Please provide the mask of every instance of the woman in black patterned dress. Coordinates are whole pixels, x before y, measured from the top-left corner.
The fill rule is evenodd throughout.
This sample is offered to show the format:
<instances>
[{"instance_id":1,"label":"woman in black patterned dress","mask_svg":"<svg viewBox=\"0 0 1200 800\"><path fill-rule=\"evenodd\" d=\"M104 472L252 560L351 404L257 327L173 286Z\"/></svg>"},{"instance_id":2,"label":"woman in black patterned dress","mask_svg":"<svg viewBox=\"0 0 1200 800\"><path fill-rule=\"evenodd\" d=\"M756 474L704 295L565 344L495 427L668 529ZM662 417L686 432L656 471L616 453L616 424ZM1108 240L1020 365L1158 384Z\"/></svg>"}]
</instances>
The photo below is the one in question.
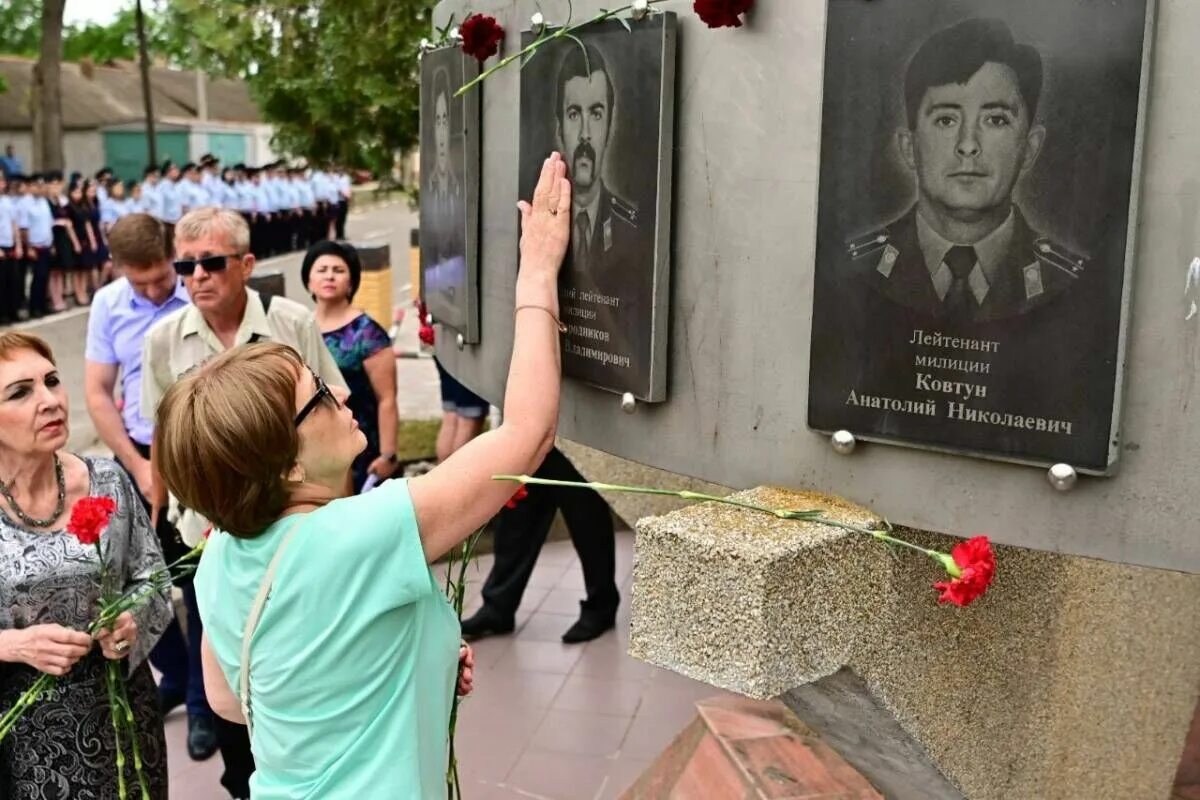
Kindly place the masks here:
<instances>
[{"instance_id":1,"label":"woman in black patterned dress","mask_svg":"<svg viewBox=\"0 0 1200 800\"><path fill-rule=\"evenodd\" d=\"M100 594L99 567L94 550L64 531L73 503L85 496L107 496L118 506L101 538L114 579L111 589L122 592L132 589L164 565L157 539L127 475L110 459L83 459L66 452L68 401L48 346L36 337L12 331L0 335L0 710L8 710L43 671L59 676L54 687L29 709L0 744L0 798L7 800L110 800L118 797L115 744L105 680L107 661L121 659L126 666L127 689L137 728L141 755L153 800L168 800L166 750L156 688L145 657L166 626L171 612L166 594L153 594L147 604L118 618L111 633L94 642L84 631L97 612ZM139 795L127 738L123 736L131 798Z\"/></svg>"}]
</instances>

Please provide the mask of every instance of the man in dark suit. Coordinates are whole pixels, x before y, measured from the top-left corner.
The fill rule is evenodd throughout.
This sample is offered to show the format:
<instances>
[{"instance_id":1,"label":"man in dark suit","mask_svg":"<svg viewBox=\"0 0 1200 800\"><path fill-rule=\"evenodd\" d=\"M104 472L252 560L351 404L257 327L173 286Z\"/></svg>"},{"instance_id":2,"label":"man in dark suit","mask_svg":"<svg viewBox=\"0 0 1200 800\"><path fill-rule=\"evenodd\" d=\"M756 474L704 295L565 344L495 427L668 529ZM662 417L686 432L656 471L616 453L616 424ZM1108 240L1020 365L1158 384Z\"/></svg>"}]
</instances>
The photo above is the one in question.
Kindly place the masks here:
<instances>
[{"instance_id":1,"label":"man in dark suit","mask_svg":"<svg viewBox=\"0 0 1200 800\"><path fill-rule=\"evenodd\" d=\"M932 35L910 60L904 87L908 126L897 134L898 151L917 180L917 202L900 220L847 241L846 254L855 273L868 280L878 292L900 304L938 318L962 321L986 321L1024 314L1072 286L1085 270L1086 259L1031 228L1011 196L1018 179L1032 167L1045 140L1045 129L1034 122L1043 79L1041 57L1033 47L1015 43L1008 27L998 20L970 19Z\"/></svg>"}]
</instances>

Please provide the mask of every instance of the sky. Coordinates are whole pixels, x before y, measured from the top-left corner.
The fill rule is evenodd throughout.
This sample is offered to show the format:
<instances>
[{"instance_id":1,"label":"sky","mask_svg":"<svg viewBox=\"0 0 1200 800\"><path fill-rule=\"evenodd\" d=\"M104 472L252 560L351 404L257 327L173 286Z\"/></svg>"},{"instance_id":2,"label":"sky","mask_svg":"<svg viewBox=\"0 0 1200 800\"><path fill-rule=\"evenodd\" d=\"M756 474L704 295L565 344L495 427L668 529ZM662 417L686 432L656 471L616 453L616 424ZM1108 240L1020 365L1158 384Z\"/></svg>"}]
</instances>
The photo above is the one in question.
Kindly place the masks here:
<instances>
[{"instance_id":1,"label":"sky","mask_svg":"<svg viewBox=\"0 0 1200 800\"><path fill-rule=\"evenodd\" d=\"M67 0L64 11L64 23L68 25L89 22L95 22L99 24L105 24L111 21L119 10L126 6L131 4L132 0Z\"/></svg>"}]
</instances>

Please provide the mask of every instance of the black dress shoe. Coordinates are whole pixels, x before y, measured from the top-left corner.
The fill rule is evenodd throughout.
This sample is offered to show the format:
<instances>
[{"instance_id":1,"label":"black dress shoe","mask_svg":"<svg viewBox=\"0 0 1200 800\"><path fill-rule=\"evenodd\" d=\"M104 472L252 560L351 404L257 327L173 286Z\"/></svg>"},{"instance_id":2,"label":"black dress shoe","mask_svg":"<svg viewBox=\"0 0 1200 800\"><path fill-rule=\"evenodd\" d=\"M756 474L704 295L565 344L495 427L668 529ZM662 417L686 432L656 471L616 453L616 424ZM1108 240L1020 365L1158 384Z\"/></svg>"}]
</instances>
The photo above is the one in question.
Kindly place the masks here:
<instances>
[{"instance_id":1,"label":"black dress shoe","mask_svg":"<svg viewBox=\"0 0 1200 800\"><path fill-rule=\"evenodd\" d=\"M562 642L569 644L586 642L597 638L609 630L615 628L615 612L605 613L584 610L581 614L580 618L562 635Z\"/></svg>"},{"instance_id":2,"label":"black dress shoe","mask_svg":"<svg viewBox=\"0 0 1200 800\"><path fill-rule=\"evenodd\" d=\"M512 633L515 627L515 621L512 615L507 616L485 605L469 618L462 621L461 630L463 638L472 640L494 635L499 635Z\"/></svg>"},{"instance_id":3,"label":"black dress shoe","mask_svg":"<svg viewBox=\"0 0 1200 800\"><path fill-rule=\"evenodd\" d=\"M164 718L174 709L178 707L184 703L186 699L185 693L181 691L164 691L159 687L159 697L161 713Z\"/></svg>"},{"instance_id":4,"label":"black dress shoe","mask_svg":"<svg viewBox=\"0 0 1200 800\"><path fill-rule=\"evenodd\" d=\"M210 758L216 751L218 746L214 722L211 716L205 715L196 715L188 717L188 734L187 747L189 756L192 760L201 761Z\"/></svg>"}]
</instances>

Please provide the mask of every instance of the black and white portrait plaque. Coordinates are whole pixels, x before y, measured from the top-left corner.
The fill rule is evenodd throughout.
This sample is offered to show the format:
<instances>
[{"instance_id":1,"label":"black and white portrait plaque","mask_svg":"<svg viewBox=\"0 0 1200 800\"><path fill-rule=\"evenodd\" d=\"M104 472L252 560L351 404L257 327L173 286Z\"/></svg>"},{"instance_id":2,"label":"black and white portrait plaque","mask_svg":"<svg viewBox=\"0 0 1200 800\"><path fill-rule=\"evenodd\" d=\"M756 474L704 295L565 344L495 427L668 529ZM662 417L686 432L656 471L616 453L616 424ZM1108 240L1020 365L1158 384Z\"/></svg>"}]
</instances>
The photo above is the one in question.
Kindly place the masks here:
<instances>
[{"instance_id":1,"label":"black and white portrait plaque","mask_svg":"<svg viewBox=\"0 0 1200 800\"><path fill-rule=\"evenodd\" d=\"M456 98L455 91L478 73L478 62L455 47L447 47L423 54L421 61L421 123L419 230L421 294L436 322L463 335L467 343L479 342L478 218L480 155L480 124L479 101L481 85Z\"/></svg>"},{"instance_id":2,"label":"black and white portrait plaque","mask_svg":"<svg viewBox=\"0 0 1200 800\"><path fill-rule=\"evenodd\" d=\"M1115 469L1127 286L1132 260L1151 0L1098 3L1087 0L885 0L871 3L828 0L808 424L817 431L850 430L855 436L1034 464L1068 463L1081 471L1107 475Z\"/></svg>"},{"instance_id":3,"label":"black and white portrait plaque","mask_svg":"<svg viewBox=\"0 0 1200 800\"><path fill-rule=\"evenodd\" d=\"M563 152L573 186L572 243L559 280L562 321L567 325L562 354L564 375L650 402L665 400L676 17L670 13L652 15L641 21L629 21L630 29L617 20L591 25L578 32L579 42L564 37L540 48L521 73L520 196L530 197L545 157L553 150ZM526 31L522 44L530 43L534 36Z\"/></svg>"}]
</instances>

